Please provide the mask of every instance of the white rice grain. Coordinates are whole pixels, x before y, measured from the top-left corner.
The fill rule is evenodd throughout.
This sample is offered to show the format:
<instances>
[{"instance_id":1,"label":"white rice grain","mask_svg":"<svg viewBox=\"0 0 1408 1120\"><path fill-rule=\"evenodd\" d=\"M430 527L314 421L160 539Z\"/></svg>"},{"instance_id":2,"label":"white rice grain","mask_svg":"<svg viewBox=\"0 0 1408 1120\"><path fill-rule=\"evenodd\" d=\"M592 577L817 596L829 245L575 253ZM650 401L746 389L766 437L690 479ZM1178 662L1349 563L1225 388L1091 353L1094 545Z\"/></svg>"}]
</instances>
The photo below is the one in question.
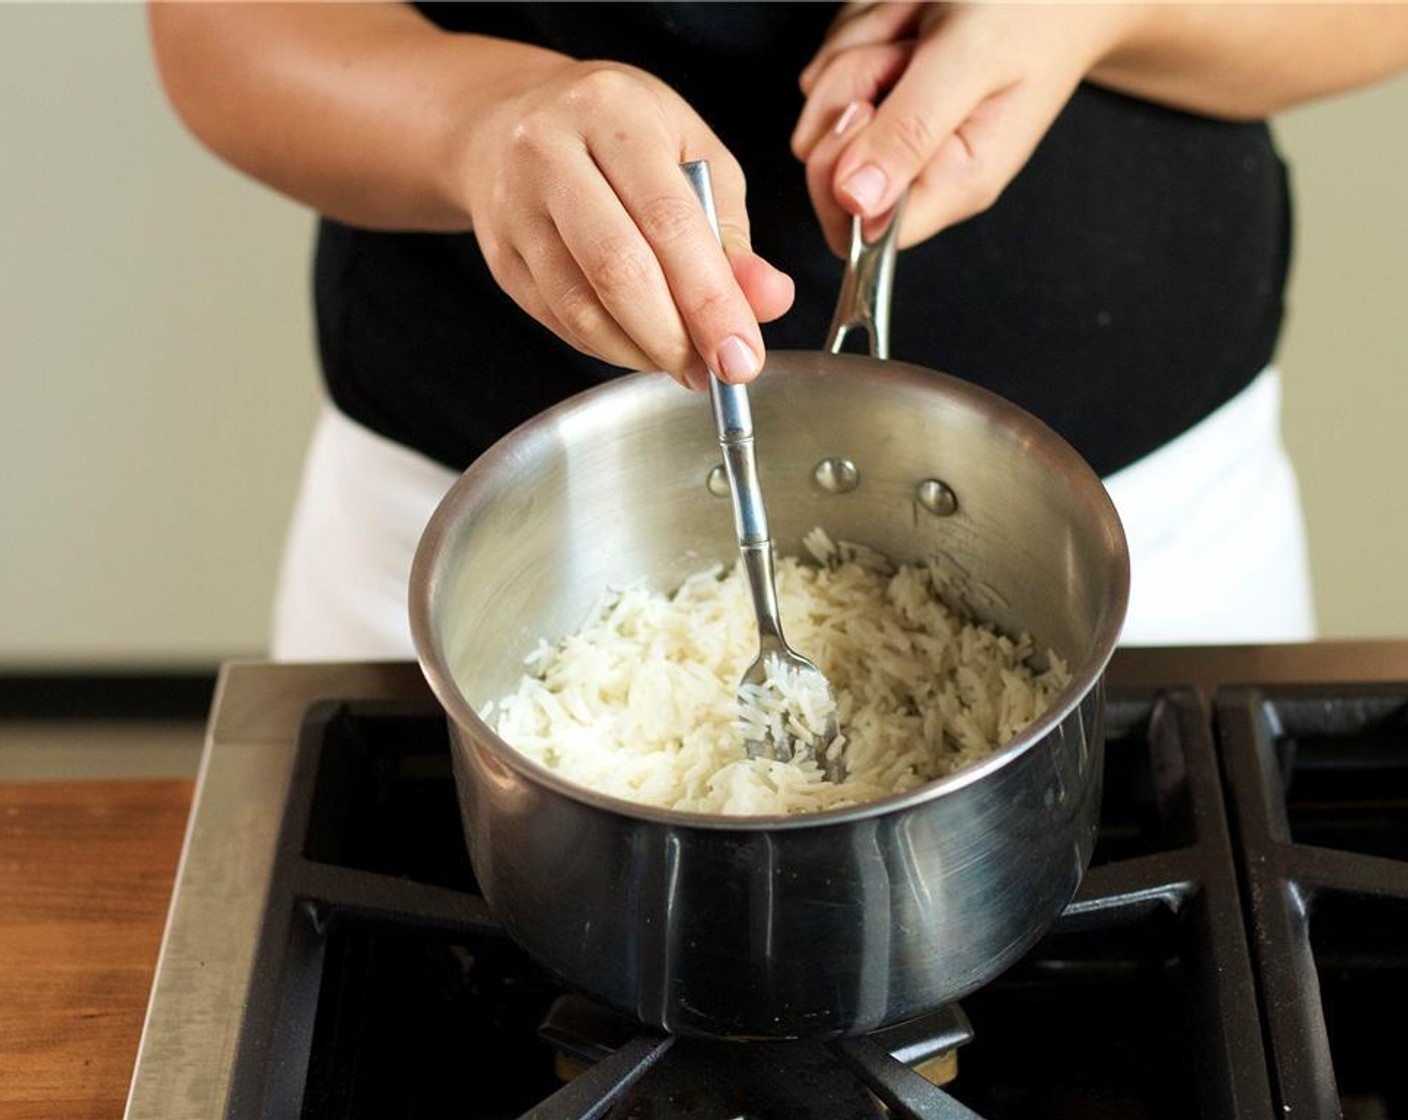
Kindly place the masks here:
<instances>
[{"instance_id":1,"label":"white rice grain","mask_svg":"<svg viewBox=\"0 0 1408 1120\"><path fill-rule=\"evenodd\" d=\"M857 803L910 789L977 762L1008 742L1045 711L1070 678L1064 661L1048 650L1044 668L1035 668L1030 636L1003 634L965 618L942 600L946 576L937 564L894 566L874 550L832 539L818 528L804 542L821 567L780 556L776 568L780 615L790 643L817 664L832 685L841 735L816 753L843 751L848 775L841 783L828 782L809 750L790 762L746 758L742 744L766 726L769 737L791 736L810 745L830 714L819 697L807 695L783 674L771 674L739 712L738 682L757 651L757 635L745 579L739 567L695 572L671 596L637 586L604 597L579 632L533 650L517 689L484 711L503 740L576 784L629 800L684 811L734 815L802 813Z\"/></svg>"}]
</instances>

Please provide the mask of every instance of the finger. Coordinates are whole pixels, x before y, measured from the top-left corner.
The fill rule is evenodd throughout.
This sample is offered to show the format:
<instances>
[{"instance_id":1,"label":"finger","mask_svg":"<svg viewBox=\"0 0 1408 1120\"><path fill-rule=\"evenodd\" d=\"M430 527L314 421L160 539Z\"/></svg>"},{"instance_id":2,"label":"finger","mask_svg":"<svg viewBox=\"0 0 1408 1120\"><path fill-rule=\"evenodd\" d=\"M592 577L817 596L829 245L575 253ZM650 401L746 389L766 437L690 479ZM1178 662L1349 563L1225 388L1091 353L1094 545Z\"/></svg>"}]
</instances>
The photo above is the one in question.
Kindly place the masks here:
<instances>
[{"instance_id":1,"label":"finger","mask_svg":"<svg viewBox=\"0 0 1408 1120\"><path fill-rule=\"evenodd\" d=\"M746 203L746 181L741 169L732 157L721 150L711 162L710 170L720 235L731 270L753 313L756 322L768 322L780 317L791 305L796 290L791 278L753 251L750 240L750 227Z\"/></svg>"},{"instance_id":2,"label":"finger","mask_svg":"<svg viewBox=\"0 0 1408 1120\"><path fill-rule=\"evenodd\" d=\"M556 309L578 332L608 332L608 322L623 332L645 356L644 368L661 369L679 378L695 357L694 347L654 249L609 182L593 167L591 172L566 177L572 188L550 192L546 206L560 241L572 263L584 279L585 291L567 295L567 302ZM605 315L602 321L593 319L598 310ZM590 164L587 152L581 158Z\"/></svg>"},{"instance_id":3,"label":"finger","mask_svg":"<svg viewBox=\"0 0 1408 1120\"><path fill-rule=\"evenodd\" d=\"M595 291L563 243L555 227L545 223L545 229L521 238L521 251L516 251L507 275L496 278L522 308L575 348L609 363L629 369L655 369L655 363L620 327L596 297Z\"/></svg>"},{"instance_id":4,"label":"finger","mask_svg":"<svg viewBox=\"0 0 1408 1120\"><path fill-rule=\"evenodd\" d=\"M741 167L727 150L719 144L710 158L710 174L720 238L731 273L752 314L754 324L775 320L789 309L794 299L795 287L790 277L752 250L750 235L750 223L746 204L747 186ZM756 336L759 368L764 357L760 330Z\"/></svg>"},{"instance_id":5,"label":"finger","mask_svg":"<svg viewBox=\"0 0 1408 1120\"><path fill-rule=\"evenodd\" d=\"M729 257L734 275L758 322L771 322L781 317L792 306L795 296L795 285L790 277L773 266L757 254L749 251L742 253L730 252Z\"/></svg>"},{"instance_id":6,"label":"finger","mask_svg":"<svg viewBox=\"0 0 1408 1120\"><path fill-rule=\"evenodd\" d=\"M835 55L859 46L883 44L911 37L918 26L925 5L916 3L871 4L847 5L833 23L822 46L801 73L799 83L803 93L809 96L821 73Z\"/></svg>"},{"instance_id":7,"label":"finger","mask_svg":"<svg viewBox=\"0 0 1408 1120\"><path fill-rule=\"evenodd\" d=\"M523 252L510 252L507 268L495 272L495 279L525 311L574 348L605 362L631 370L657 369L657 365L626 333L603 306L553 226L547 223L530 233L521 230ZM697 356L673 376L687 388L706 390L708 373Z\"/></svg>"},{"instance_id":8,"label":"finger","mask_svg":"<svg viewBox=\"0 0 1408 1120\"><path fill-rule=\"evenodd\" d=\"M548 304L528 263L520 252L500 238L487 236L482 224L475 232L484 259L496 284L525 312L569 345L593 357L607 359L558 318Z\"/></svg>"},{"instance_id":9,"label":"finger","mask_svg":"<svg viewBox=\"0 0 1408 1120\"><path fill-rule=\"evenodd\" d=\"M898 82L913 57L913 45L888 43L852 49L836 56L815 84L803 108L791 138L791 150L798 159L808 161L812 150L821 139L841 126L840 118L851 104L858 102L877 103L883 94Z\"/></svg>"},{"instance_id":10,"label":"finger","mask_svg":"<svg viewBox=\"0 0 1408 1120\"><path fill-rule=\"evenodd\" d=\"M482 223L475 231L484 258L496 283L521 309L570 346L594 358L627 369L652 369L660 366L631 339L600 302L592 286L564 244L560 233L545 212L529 212L537 215L490 228ZM673 375L688 388L707 389L707 369L695 355L684 368Z\"/></svg>"},{"instance_id":11,"label":"finger","mask_svg":"<svg viewBox=\"0 0 1408 1120\"><path fill-rule=\"evenodd\" d=\"M1071 91L1067 89L1047 89L1034 82L1009 87L982 100L948 137L909 189L900 235L900 246L907 247L989 208L1023 167Z\"/></svg>"},{"instance_id":12,"label":"finger","mask_svg":"<svg viewBox=\"0 0 1408 1120\"><path fill-rule=\"evenodd\" d=\"M806 179L809 196L828 245L834 254L844 258L848 251L851 215L837 204L833 186L836 162L845 150L850 138L872 121L875 110L871 104L859 100L846 108L832 130L815 145L806 164Z\"/></svg>"},{"instance_id":13,"label":"finger","mask_svg":"<svg viewBox=\"0 0 1408 1120\"><path fill-rule=\"evenodd\" d=\"M608 179L658 263L689 342L711 370L728 383L751 381L761 369L765 350L757 320L733 273L732 267L699 202L676 163L655 158L615 159L607 166ZM725 237L746 238L748 228L741 173L725 149L714 140L708 155L714 180L716 209ZM637 342L643 344L651 329L638 307L623 304L597 287L599 294Z\"/></svg>"},{"instance_id":14,"label":"finger","mask_svg":"<svg viewBox=\"0 0 1408 1120\"><path fill-rule=\"evenodd\" d=\"M859 130L837 162L833 182L836 199L843 209L868 219L887 213L978 103L994 92L989 75L953 58L951 52L920 48L867 127Z\"/></svg>"}]
</instances>

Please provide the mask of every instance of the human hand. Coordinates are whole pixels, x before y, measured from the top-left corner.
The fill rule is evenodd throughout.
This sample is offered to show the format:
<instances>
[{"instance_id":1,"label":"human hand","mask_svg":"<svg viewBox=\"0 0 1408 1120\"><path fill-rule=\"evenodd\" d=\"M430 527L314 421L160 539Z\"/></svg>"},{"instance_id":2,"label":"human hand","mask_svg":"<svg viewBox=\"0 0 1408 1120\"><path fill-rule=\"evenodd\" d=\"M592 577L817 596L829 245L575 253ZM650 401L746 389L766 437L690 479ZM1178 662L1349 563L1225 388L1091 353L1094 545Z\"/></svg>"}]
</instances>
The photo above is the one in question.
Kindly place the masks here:
<instances>
[{"instance_id":1,"label":"human hand","mask_svg":"<svg viewBox=\"0 0 1408 1120\"><path fill-rule=\"evenodd\" d=\"M883 217L908 190L899 240L903 248L990 207L1025 163L1085 74L1120 41L1130 18L1124 5L1032 6L896 3L847 5L800 79L806 102L791 140L794 154L805 162L809 193L832 251L844 256L853 214L869 220Z\"/></svg>"},{"instance_id":2,"label":"human hand","mask_svg":"<svg viewBox=\"0 0 1408 1120\"><path fill-rule=\"evenodd\" d=\"M693 389L707 388L707 367L728 382L749 382L761 368L764 350L759 323L779 317L793 302L793 282L750 249L744 178L738 163L690 106L661 81L638 69L614 63L577 61L541 53L494 102L471 115L462 176L476 235L494 279L524 310L572 346L618 366L664 370ZM723 249L679 166L685 159L704 159L710 162Z\"/></svg>"}]
</instances>

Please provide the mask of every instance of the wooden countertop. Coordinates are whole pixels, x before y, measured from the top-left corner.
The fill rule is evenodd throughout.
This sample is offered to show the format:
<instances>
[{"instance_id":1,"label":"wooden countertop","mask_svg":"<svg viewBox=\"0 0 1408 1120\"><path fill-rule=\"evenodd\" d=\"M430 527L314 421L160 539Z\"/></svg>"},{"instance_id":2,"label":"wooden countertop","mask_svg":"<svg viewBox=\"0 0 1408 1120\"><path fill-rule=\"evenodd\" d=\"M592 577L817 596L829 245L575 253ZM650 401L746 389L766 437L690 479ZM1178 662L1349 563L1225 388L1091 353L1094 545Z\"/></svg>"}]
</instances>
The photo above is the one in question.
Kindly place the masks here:
<instances>
[{"instance_id":1,"label":"wooden countertop","mask_svg":"<svg viewBox=\"0 0 1408 1120\"><path fill-rule=\"evenodd\" d=\"M112 781L0 783L0 1072L0 1117L10 1120L114 1120L123 1114L193 792L190 780L117 780Z\"/></svg>"}]
</instances>

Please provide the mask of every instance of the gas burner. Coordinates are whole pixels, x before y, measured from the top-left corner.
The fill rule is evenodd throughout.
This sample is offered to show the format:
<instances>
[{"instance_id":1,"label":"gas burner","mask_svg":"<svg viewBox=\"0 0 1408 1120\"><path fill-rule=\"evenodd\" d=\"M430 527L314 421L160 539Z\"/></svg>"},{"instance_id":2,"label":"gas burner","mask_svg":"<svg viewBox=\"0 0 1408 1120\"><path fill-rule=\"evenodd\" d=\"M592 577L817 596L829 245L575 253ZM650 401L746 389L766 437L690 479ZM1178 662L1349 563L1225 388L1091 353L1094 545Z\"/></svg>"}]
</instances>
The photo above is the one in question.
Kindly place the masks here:
<instances>
[{"instance_id":1,"label":"gas burner","mask_svg":"<svg viewBox=\"0 0 1408 1120\"><path fill-rule=\"evenodd\" d=\"M753 1120L785 1116L793 1120L835 1120L839 1117L958 1117L971 1114L936 1088L956 1073L957 1048L972 1039L972 1027L957 1005L863 1038L826 1043L801 1041L712 1041L644 1033L637 1021L573 993L554 1000L538 1034L559 1052L558 1071L570 1084L534 1110L535 1120L562 1120L604 1114L611 1120Z\"/></svg>"},{"instance_id":2,"label":"gas burner","mask_svg":"<svg viewBox=\"0 0 1408 1120\"><path fill-rule=\"evenodd\" d=\"M596 1109L607 1106L606 1120L766 1120L784 1116L792 1120L883 1119L887 1111L831 1049L819 1043L772 1041L744 1047L730 1043L660 1036L641 1040L638 1054L628 1050L619 1051L620 1065L597 1067L604 1075L589 1086L590 1073L535 1109L534 1118L579 1118L603 1115Z\"/></svg>"}]
</instances>

